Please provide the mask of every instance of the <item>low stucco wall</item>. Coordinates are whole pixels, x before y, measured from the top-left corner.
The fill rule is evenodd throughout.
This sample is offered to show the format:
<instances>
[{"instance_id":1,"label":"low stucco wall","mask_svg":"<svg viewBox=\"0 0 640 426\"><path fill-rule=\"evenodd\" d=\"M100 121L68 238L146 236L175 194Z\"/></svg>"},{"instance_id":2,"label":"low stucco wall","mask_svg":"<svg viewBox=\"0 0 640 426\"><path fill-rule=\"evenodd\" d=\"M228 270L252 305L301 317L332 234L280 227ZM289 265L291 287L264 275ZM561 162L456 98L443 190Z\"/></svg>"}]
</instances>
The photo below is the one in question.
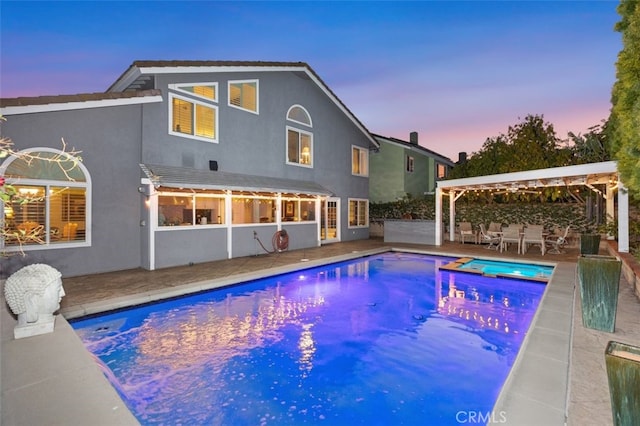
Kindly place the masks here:
<instances>
[{"instance_id":1,"label":"low stucco wall","mask_svg":"<svg viewBox=\"0 0 640 426\"><path fill-rule=\"evenodd\" d=\"M436 245L435 234L435 221L427 220L384 220L384 242L395 243L412 243L419 244Z\"/></svg>"}]
</instances>

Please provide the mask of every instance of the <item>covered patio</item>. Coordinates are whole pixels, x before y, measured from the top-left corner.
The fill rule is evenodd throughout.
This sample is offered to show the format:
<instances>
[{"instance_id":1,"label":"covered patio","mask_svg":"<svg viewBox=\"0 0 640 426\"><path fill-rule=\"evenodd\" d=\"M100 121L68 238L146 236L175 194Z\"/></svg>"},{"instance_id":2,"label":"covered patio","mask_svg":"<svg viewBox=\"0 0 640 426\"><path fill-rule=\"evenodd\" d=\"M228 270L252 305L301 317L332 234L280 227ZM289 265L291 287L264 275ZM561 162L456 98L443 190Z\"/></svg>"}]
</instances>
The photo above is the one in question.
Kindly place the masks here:
<instances>
[{"instance_id":1,"label":"covered patio","mask_svg":"<svg viewBox=\"0 0 640 426\"><path fill-rule=\"evenodd\" d=\"M449 241L455 241L456 211L455 207L456 201L468 191L485 190L496 190L513 192L550 187L564 187L583 186L588 188L605 199L607 222L617 217L618 223L618 252L629 253L629 208L628 193L620 181L616 161L603 162L534 170L441 181L437 182L436 193L436 221L435 225L436 245L441 246L444 241L443 210L443 196L449 196ZM606 190L602 191L594 185L604 185ZM617 191L617 206L614 200Z\"/></svg>"}]
</instances>

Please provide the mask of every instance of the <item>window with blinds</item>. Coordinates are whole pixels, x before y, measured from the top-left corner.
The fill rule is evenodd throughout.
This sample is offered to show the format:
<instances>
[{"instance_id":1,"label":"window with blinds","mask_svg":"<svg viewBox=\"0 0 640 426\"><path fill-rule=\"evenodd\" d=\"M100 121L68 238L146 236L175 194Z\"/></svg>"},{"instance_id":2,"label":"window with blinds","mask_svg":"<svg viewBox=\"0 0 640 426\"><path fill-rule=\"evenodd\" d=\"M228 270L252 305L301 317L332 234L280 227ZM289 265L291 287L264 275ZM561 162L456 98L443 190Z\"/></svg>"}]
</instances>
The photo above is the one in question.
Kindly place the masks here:
<instances>
[{"instance_id":1,"label":"window with blinds","mask_svg":"<svg viewBox=\"0 0 640 426\"><path fill-rule=\"evenodd\" d=\"M362 199L349 199L349 211L348 209L349 226L350 228L363 227L368 227L368 200Z\"/></svg>"},{"instance_id":2,"label":"window with blinds","mask_svg":"<svg viewBox=\"0 0 640 426\"><path fill-rule=\"evenodd\" d=\"M200 101L192 100L172 94L170 94L170 124L169 134L192 137L200 140L213 141L217 141L217 107L212 104L206 104ZM188 88L196 90L197 86ZM212 92L210 96L215 96Z\"/></svg>"},{"instance_id":3,"label":"window with blinds","mask_svg":"<svg viewBox=\"0 0 640 426\"><path fill-rule=\"evenodd\" d=\"M55 150L40 151L30 150L24 158L11 159L4 172L7 182L15 188L15 193L3 206L4 246L27 248L34 245L44 245L53 246L72 243L87 243L89 224L87 208L89 201L86 170L77 159ZM68 181L68 185L61 185L60 181Z\"/></svg>"},{"instance_id":4,"label":"window with blinds","mask_svg":"<svg viewBox=\"0 0 640 426\"><path fill-rule=\"evenodd\" d=\"M228 94L229 98L228 102L229 106L238 108L255 113L258 113L258 80L248 80L244 81L228 81Z\"/></svg>"},{"instance_id":5,"label":"window with blinds","mask_svg":"<svg viewBox=\"0 0 640 426\"><path fill-rule=\"evenodd\" d=\"M218 83L214 82L209 82L207 83L200 83L178 84L170 84L169 89L186 94L191 96L195 96L202 99L206 101L211 101L218 102Z\"/></svg>"},{"instance_id":6,"label":"window with blinds","mask_svg":"<svg viewBox=\"0 0 640 426\"><path fill-rule=\"evenodd\" d=\"M368 150L356 146L352 146L352 174L360 176L368 176Z\"/></svg>"}]
</instances>

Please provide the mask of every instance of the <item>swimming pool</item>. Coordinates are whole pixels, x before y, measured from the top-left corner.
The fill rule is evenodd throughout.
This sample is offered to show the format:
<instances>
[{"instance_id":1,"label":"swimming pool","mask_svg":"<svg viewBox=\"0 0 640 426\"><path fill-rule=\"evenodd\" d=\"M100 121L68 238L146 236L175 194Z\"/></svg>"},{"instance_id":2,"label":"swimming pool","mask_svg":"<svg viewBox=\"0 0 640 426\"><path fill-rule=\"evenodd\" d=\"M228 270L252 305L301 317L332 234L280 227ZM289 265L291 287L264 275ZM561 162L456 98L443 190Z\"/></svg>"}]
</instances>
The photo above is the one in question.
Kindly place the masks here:
<instances>
[{"instance_id":1,"label":"swimming pool","mask_svg":"<svg viewBox=\"0 0 640 426\"><path fill-rule=\"evenodd\" d=\"M517 354L545 287L540 284L438 270L453 258L400 253L388 253L277 276L222 289L71 322L73 326L141 424L348 424L455 424L460 412L490 412Z\"/></svg>"},{"instance_id":2,"label":"swimming pool","mask_svg":"<svg viewBox=\"0 0 640 426\"><path fill-rule=\"evenodd\" d=\"M491 260L468 258L460 258L444 265L440 268L455 271L474 273L479 273L488 276L497 277L501 277L505 276L542 282L548 282L553 272L554 267L545 265L520 263L521 262L511 262Z\"/></svg>"}]
</instances>

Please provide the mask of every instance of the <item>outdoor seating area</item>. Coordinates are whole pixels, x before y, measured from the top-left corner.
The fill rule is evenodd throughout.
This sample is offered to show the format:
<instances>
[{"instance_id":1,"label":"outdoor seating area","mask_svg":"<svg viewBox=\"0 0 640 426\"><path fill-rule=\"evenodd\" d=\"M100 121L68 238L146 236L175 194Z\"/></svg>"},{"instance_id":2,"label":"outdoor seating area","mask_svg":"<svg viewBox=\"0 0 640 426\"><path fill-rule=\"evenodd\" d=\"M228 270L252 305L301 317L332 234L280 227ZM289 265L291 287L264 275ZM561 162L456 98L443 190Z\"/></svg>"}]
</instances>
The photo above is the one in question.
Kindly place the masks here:
<instances>
[{"instance_id":1,"label":"outdoor seating area","mask_svg":"<svg viewBox=\"0 0 640 426\"><path fill-rule=\"evenodd\" d=\"M486 249L494 249L501 253L513 251L520 255L525 255L532 248L538 249L541 255L550 254L562 254L570 242L571 225L561 228L550 230L539 224L503 224L491 222L488 228L482 222L476 226L469 222L459 222L457 234L459 242L463 244L467 242L484 245Z\"/></svg>"}]
</instances>

